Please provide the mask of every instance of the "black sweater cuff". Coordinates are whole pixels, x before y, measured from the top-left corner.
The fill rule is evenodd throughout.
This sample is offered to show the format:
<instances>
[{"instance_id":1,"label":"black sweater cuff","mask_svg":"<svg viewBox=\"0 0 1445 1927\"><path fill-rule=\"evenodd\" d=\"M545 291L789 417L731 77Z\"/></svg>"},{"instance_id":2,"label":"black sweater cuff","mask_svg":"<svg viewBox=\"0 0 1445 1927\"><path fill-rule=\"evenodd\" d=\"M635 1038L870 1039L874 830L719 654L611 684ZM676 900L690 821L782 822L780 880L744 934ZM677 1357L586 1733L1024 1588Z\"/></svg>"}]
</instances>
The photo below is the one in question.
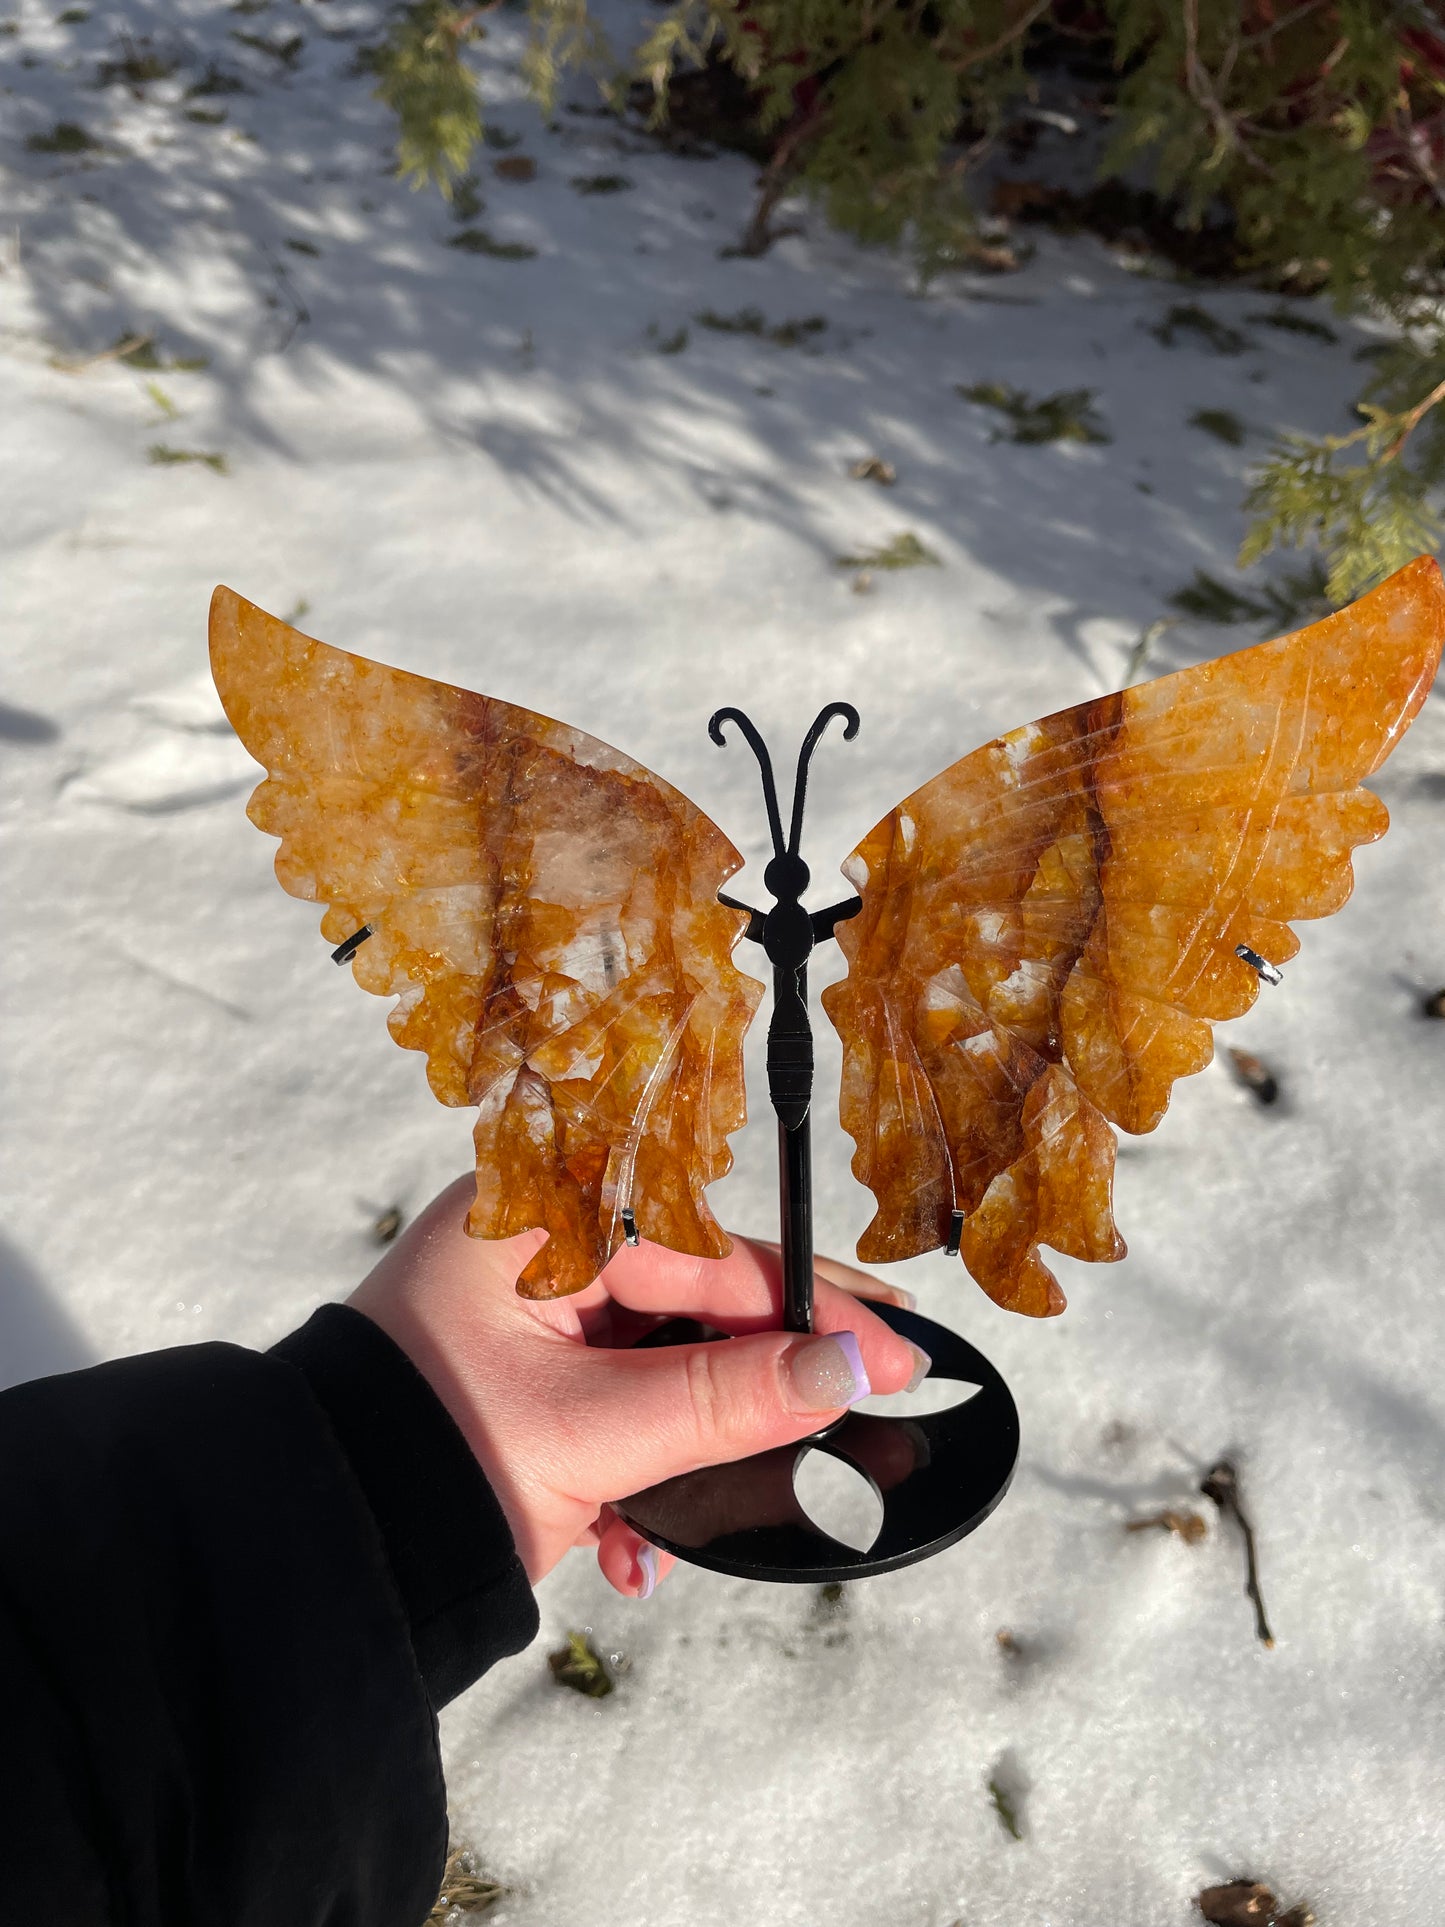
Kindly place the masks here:
<instances>
[{"instance_id":1,"label":"black sweater cuff","mask_svg":"<svg viewBox=\"0 0 1445 1927\"><path fill-rule=\"evenodd\" d=\"M540 1615L507 1519L487 1479L450 1414L406 1353L366 1315L351 1306L331 1302L318 1308L303 1326L270 1348L270 1353L300 1371L323 1410L375 1518L410 1626L417 1661L432 1707L439 1711L499 1660L524 1650L540 1629Z\"/></svg>"}]
</instances>

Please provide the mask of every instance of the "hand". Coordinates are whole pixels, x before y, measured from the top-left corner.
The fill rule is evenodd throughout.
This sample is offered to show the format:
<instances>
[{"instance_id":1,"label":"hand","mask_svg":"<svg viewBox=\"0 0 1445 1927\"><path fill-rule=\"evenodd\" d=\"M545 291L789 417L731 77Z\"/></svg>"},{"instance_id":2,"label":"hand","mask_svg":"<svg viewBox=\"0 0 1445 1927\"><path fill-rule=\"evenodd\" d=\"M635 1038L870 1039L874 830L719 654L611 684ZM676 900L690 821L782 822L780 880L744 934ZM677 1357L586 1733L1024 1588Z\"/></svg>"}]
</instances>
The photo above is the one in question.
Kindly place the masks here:
<instances>
[{"instance_id":1,"label":"hand","mask_svg":"<svg viewBox=\"0 0 1445 1927\"><path fill-rule=\"evenodd\" d=\"M469 1175L443 1190L346 1301L378 1324L417 1365L458 1425L499 1499L530 1582L536 1584L573 1545L596 1545L601 1573L624 1595L650 1589L638 1556L646 1543L607 1504L674 1476L792 1443L839 1416L844 1405L810 1409L799 1402L788 1360L809 1339L782 1331L782 1264L776 1247L739 1238L725 1260L693 1259L647 1242L618 1250L602 1275L581 1293L544 1302L518 1297L515 1279L546 1236L536 1229L504 1241L475 1241L463 1229L474 1181ZM864 1292L888 1302L910 1301L851 1268L820 1258L814 1288L814 1333L853 1332L874 1392L897 1392L910 1382L922 1355L859 1302ZM733 1339L631 1351L638 1338L675 1315L692 1316ZM658 1553L658 1580L676 1563L671 1554Z\"/></svg>"}]
</instances>

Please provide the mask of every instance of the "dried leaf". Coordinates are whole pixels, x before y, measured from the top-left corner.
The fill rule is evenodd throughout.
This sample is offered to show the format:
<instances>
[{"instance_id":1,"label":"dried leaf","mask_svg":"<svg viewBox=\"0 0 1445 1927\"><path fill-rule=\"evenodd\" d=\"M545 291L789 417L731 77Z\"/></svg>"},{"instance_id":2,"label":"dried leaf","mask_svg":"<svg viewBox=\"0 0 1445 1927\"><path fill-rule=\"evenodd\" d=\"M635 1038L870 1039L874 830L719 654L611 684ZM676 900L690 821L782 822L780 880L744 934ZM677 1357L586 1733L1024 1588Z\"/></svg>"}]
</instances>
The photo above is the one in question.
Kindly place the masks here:
<instances>
[{"instance_id":1,"label":"dried leaf","mask_svg":"<svg viewBox=\"0 0 1445 1927\"><path fill-rule=\"evenodd\" d=\"M991 1778L986 1785L993 1805L1005 1830L1014 1841L1022 1841L1023 1835L1013 1797L996 1778Z\"/></svg>"},{"instance_id":2,"label":"dried leaf","mask_svg":"<svg viewBox=\"0 0 1445 1927\"><path fill-rule=\"evenodd\" d=\"M1315 1915L1304 1902L1285 1910L1267 1885L1249 1880L1240 1880L1202 1890L1194 1902L1211 1927L1314 1927Z\"/></svg>"},{"instance_id":3,"label":"dried leaf","mask_svg":"<svg viewBox=\"0 0 1445 1927\"><path fill-rule=\"evenodd\" d=\"M1188 1544L1196 1544L1207 1535L1207 1524L1202 1516L1191 1510L1166 1509L1148 1517L1127 1522L1126 1531L1133 1533L1160 1527L1181 1538Z\"/></svg>"}]
</instances>

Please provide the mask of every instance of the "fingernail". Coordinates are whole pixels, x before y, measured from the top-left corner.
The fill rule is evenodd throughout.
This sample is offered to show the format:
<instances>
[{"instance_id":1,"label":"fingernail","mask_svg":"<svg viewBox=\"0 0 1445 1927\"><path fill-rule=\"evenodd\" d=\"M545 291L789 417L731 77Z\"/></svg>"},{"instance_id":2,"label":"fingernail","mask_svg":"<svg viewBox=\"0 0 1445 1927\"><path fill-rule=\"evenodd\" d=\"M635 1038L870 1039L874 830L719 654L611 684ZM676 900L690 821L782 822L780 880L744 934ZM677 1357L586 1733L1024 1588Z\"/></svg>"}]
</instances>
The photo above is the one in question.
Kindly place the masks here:
<instances>
[{"instance_id":1,"label":"fingernail","mask_svg":"<svg viewBox=\"0 0 1445 1927\"><path fill-rule=\"evenodd\" d=\"M915 1293L904 1288L898 1287L890 1287L903 1307L912 1310L916 1309L918 1300Z\"/></svg>"},{"instance_id":2,"label":"fingernail","mask_svg":"<svg viewBox=\"0 0 1445 1927\"><path fill-rule=\"evenodd\" d=\"M793 1348L788 1360L794 1393L800 1409L808 1411L835 1409L852 1404L870 1395L872 1390L856 1335L849 1330L822 1337L813 1337Z\"/></svg>"},{"instance_id":3,"label":"fingernail","mask_svg":"<svg viewBox=\"0 0 1445 1927\"><path fill-rule=\"evenodd\" d=\"M931 1368L931 1357L910 1341L906 1341L917 1362L915 1369L904 1391L911 1393L916 1391Z\"/></svg>"},{"instance_id":4,"label":"fingernail","mask_svg":"<svg viewBox=\"0 0 1445 1927\"><path fill-rule=\"evenodd\" d=\"M651 1596L656 1586L658 1574L658 1552L655 1546L648 1544L639 1548L636 1558L642 1581L642 1590L635 1596L640 1600L645 1600Z\"/></svg>"}]
</instances>

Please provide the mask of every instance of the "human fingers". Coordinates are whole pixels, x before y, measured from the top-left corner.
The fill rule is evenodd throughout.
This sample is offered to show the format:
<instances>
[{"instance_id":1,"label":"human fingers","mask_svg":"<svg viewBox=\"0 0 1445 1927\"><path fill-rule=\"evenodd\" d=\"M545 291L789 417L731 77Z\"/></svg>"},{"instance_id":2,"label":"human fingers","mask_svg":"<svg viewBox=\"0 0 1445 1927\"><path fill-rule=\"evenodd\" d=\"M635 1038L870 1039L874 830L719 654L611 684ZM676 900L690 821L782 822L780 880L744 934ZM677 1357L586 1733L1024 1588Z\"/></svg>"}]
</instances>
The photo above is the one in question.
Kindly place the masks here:
<instances>
[{"instance_id":1,"label":"human fingers","mask_svg":"<svg viewBox=\"0 0 1445 1927\"><path fill-rule=\"evenodd\" d=\"M598 1546L598 1565L603 1575L614 1589L625 1596L643 1599L648 1598L677 1563L675 1556L645 1540L604 1506L601 1517L603 1527Z\"/></svg>"},{"instance_id":2,"label":"human fingers","mask_svg":"<svg viewBox=\"0 0 1445 1927\"><path fill-rule=\"evenodd\" d=\"M825 1284L821 1288L852 1314L848 1322L825 1325L826 1311L811 1334L792 1334L768 1321L764 1329L729 1338L632 1349L572 1348L558 1358L557 1406L564 1414L573 1468L571 1491L605 1502L743 1458L764 1457L799 1441L874 1392L898 1391L921 1376L913 1349L847 1294Z\"/></svg>"},{"instance_id":3,"label":"human fingers","mask_svg":"<svg viewBox=\"0 0 1445 1927\"><path fill-rule=\"evenodd\" d=\"M730 1254L716 1261L680 1254L646 1241L616 1253L603 1276L617 1303L636 1313L666 1313L694 1318L734 1337L780 1330L783 1301L781 1257L777 1246L736 1237ZM874 1391L897 1391L909 1383L918 1365L919 1353L865 1306L859 1295L814 1272L813 1330L820 1334L847 1331L855 1333ZM871 1284L867 1276L829 1259L829 1269Z\"/></svg>"}]
</instances>

